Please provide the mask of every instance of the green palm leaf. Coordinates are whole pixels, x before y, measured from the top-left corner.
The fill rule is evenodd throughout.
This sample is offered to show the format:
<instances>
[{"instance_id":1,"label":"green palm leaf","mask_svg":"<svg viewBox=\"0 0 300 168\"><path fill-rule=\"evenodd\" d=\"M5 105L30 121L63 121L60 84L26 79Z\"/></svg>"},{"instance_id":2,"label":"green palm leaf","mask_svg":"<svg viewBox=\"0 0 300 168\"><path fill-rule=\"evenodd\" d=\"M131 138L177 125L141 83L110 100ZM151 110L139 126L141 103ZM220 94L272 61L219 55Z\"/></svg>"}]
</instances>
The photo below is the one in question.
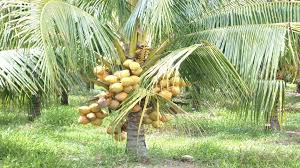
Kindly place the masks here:
<instances>
[{"instance_id":1,"label":"green palm leaf","mask_svg":"<svg viewBox=\"0 0 300 168\"><path fill-rule=\"evenodd\" d=\"M37 90L39 85L38 84L34 79L35 73L38 73L38 70L35 65L38 59L38 57L41 52L40 50L33 50L19 49L17 50L10 50L0 51L0 86L1 90L4 90L13 92L18 93L24 92L31 93L29 92L35 93Z\"/></svg>"}]
</instances>

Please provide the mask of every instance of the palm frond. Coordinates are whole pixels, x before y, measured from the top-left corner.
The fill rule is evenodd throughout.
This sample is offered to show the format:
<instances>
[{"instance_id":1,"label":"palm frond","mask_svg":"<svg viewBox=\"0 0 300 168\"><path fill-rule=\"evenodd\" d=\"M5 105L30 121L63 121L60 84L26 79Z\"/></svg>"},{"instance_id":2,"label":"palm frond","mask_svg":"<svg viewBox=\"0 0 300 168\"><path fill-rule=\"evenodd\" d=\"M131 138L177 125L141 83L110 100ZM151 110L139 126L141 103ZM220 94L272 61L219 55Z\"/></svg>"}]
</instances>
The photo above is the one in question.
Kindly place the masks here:
<instances>
[{"instance_id":1,"label":"palm frond","mask_svg":"<svg viewBox=\"0 0 300 168\"><path fill-rule=\"evenodd\" d=\"M10 13L5 13L2 19L3 20L12 25L5 30L18 32L11 40L19 41L15 47L20 47L24 46L41 48L44 52L38 63L42 69L42 73L45 86L50 87L57 87L57 81L61 80L59 62L69 69L65 71L76 72L79 64L83 67L94 66L100 53L102 56L113 65L120 64L120 60L115 51L112 41L112 35L107 27L99 22L98 20L86 12L77 7L62 1L56 1L52 0L48 1L33 1L29 2L25 1L4 1L0 2L3 7L0 11L0 13L9 9L13 9Z\"/></svg>"},{"instance_id":2,"label":"palm frond","mask_svg":"<svg viewBox=\"0 0 300 168\"><path fill-rule=\"evenodd\" d=\"M41 51L37 49L31 50L21 49L16 50L8 50L0 51L0 87L2 91L8 91L16 93L34 93L38 90L39 84L34 79L37 73L39 73L35 65L41 52Z\"/></svg>"},{"instance_id":3,"label":"palm frond","mask_svg":"<svg viewBox=\"0 0 300 168\"><path fill-rule=\"evenodd\" d=\"M286 46L286 42L287 28L283 26L281 27L277 26L259 25L253 25L251 26L237 26L225 28L212 29L193 33L187 36L183 41L189 44L198 43L202 41L207 41L217 46L237 69L238 71L245 80L251 81L251 79L276 79L276 75L278 68L279 61L283 56Z\"/></svg>"},{"instance_id":4,"label":"palm frond","mask_svg":"<svg viewBox=\"0 0 300 168\"><path fill-rule=\"evenodd\" d=\"M138 1L138 2L135 8L127 22L124 28L125 33L130 39L135 29L136 25L140 25L141 31L146 33L150 35L153 41L160 40L164 37L171 37L174 32L179 30L179 29L186 24L191 16L189 15L201 12L204 8L206 2L198 1L192 1L184 2L176 0L163 0L159 1L153 0L146 1Z\"/></svg>"},{"instance_id":5,"label":"palm frond","mask_svg":"<svg viewBox=\"0 0 300 168\"><path fill-rule=\"evenodd\" d=\"M192 24L196 25L194 30L196 29L200 29L204 30L209 29L221 27L225 27L241 25L264 24L272 24L283 23L296 22L300 22L300 2L289 2L285 1L281 2L260 2L262 1L255 2L249 1L251 2L239 3L234 3L234 5L226 6L218 8L208 12L197 18L195 18Z\"/></svg>"},{"instance_id":6,"label":"palm frond","mask_svg":"<svg viewBox=\"0 0 300 168\"><path fill-rule=\"evenodd\" d=\"M288 41L290 34L288 34L288 27L287 23L282 25L267 25L235 26L205 30L190 34L183 41L191 44L203 41L208 41L216 45L225 56L235 67L249 88L250 90L251 99L242 99L241 103L242 103L241 107L243 107L240 114L245 118L249 117L256 121L261 119L268 120L274 110L275 104L281 104L279 109L283 109L282 105L284 100L283 94L284 90L284 85L281 81L277 81L279 65L285 62L293 63L293 65L298 66L299 64L299 56L291 54L289 55L285 54Z\"/></svg>"}]
</instances>

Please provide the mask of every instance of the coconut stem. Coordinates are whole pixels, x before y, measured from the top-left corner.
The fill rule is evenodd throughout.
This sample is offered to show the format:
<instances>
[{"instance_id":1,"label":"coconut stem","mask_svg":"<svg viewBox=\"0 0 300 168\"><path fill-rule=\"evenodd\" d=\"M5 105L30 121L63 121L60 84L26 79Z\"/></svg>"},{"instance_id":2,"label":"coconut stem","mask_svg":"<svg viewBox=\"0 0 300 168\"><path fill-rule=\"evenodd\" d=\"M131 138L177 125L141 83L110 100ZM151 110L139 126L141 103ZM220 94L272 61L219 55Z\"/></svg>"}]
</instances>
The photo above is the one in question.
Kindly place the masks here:
<instances>
[{"instance_id":1,"label":"coconut stem","mask_svg":"<svg viewBox=\"0 0 300 168\"><path fill-rule=\"evenodd\" d=\"M128 115L127 135L127 140L126 151L131 155L139 159L140 160L145 160L147 156L147 149L145 141L144 129L143 124L140 128L139 134L138 135L139 123L141 118L141 112L135 113L130 112Z\"/></svg>"}]
</instances>

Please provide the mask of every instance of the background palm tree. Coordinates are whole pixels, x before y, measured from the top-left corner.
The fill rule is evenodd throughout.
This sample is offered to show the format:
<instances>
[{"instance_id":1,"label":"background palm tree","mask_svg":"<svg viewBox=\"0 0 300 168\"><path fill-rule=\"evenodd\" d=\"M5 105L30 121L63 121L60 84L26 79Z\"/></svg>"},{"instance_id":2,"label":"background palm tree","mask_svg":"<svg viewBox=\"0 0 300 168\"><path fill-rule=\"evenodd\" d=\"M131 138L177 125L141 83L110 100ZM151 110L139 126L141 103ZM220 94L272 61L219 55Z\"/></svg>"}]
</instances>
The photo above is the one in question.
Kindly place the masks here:
<instances>
[{"instance_id":1,"label":"background palm tree","mask_svg":"<svg viewBox=\"0 0 300 168\"><path fill-rule=\"evenodd\" d=\"M134 115L128 113L135 103L142 102L146 106L150 104L159 104L160 111L174 113L174 109L178 112L184 111L172 102L166 100L150 91L162 76L172 73L178 73L194 87L199 87L207 94L228 98L231 104L243 107L237 112L244 119L250 118L254 121L264 120L268 123L275 110L283 111L284 84L283 80L276 80L279 63L286 62L298 66L298 54L283 54L288 50L294 53L295 45L291 35L298 36L300 15L300 4L296 2L269 2L262 0L240 1L219 0L209 1L196 0L185 2L177 0L137 0L90 0L57 1L52 0L14 1L5 0L0 2L1 24L1 44L7 44L11 48L39 48L42 52L35 66L41 69L40 77L43 81L43 88L49 90L58 90L69 73L75 74L81 71L80 67L94 67L98 58L100 64L107 65L112 72L122 68L122 62L127 58L133 58L137 57L136 51L138 47L151 47L150 52L144 56L143 71L141 87L133 92L116 112L119 114L112 123L117 124L128 116L128 136L127 149L144 156L146 150L140 118L144 112ZM14 32L11 37L7 38L7 32ZM83 73L89 73L90 69L83 69Z\"/></svg>"}]
</instances>

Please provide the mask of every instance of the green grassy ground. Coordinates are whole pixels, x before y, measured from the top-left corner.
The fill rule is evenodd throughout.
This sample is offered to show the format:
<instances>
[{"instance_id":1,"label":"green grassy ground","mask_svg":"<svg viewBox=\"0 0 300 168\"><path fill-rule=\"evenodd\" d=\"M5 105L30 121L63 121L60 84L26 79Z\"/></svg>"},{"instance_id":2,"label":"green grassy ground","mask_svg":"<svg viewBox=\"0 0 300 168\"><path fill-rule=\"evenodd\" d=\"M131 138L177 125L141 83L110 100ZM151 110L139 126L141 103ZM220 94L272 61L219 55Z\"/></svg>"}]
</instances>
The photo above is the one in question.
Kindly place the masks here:
<instances>
[{"instance_id":1,"label":"green grassy ground","mask_svg":"<svg viewBox=\"0 0 300 168\"><path fill-rule=\"evenodd\" d=\"M86 99L80 96L71 96L71 106L56 106L50 107L44 110L41 118L32 123L28 123L24 114L6 113L0 112L0 167L10 167L15 168L22 167L34 168L47 167L51 168L86 167L133 167L137 166L144 167L250 167L300 167L300 137L291 135L285 132L287 130L296 131L300 132L300 113L288 113L288 118L284 125L284 131L279 132L266 132L261 126L257 126L247 122L233 122L232 118L228 116L225 111L216 109L210 112L205 112L199 115L192 114L188 117L193 118L192 122L184 119L178 119L167 125L162 130L148 130L147 139L149 151L150 162L146 164L140 164L136 163L124 153L125 143L116 143L110 136L105 133L105 127L109 122L109 117L104 124L104 126L98 127L77 125L77 116L75 108ZM180 161L182 155L192 155L196 161L191 163L184 163ZM181 125L189 125L188 129Z\"/></svg>"}]
</instances>

